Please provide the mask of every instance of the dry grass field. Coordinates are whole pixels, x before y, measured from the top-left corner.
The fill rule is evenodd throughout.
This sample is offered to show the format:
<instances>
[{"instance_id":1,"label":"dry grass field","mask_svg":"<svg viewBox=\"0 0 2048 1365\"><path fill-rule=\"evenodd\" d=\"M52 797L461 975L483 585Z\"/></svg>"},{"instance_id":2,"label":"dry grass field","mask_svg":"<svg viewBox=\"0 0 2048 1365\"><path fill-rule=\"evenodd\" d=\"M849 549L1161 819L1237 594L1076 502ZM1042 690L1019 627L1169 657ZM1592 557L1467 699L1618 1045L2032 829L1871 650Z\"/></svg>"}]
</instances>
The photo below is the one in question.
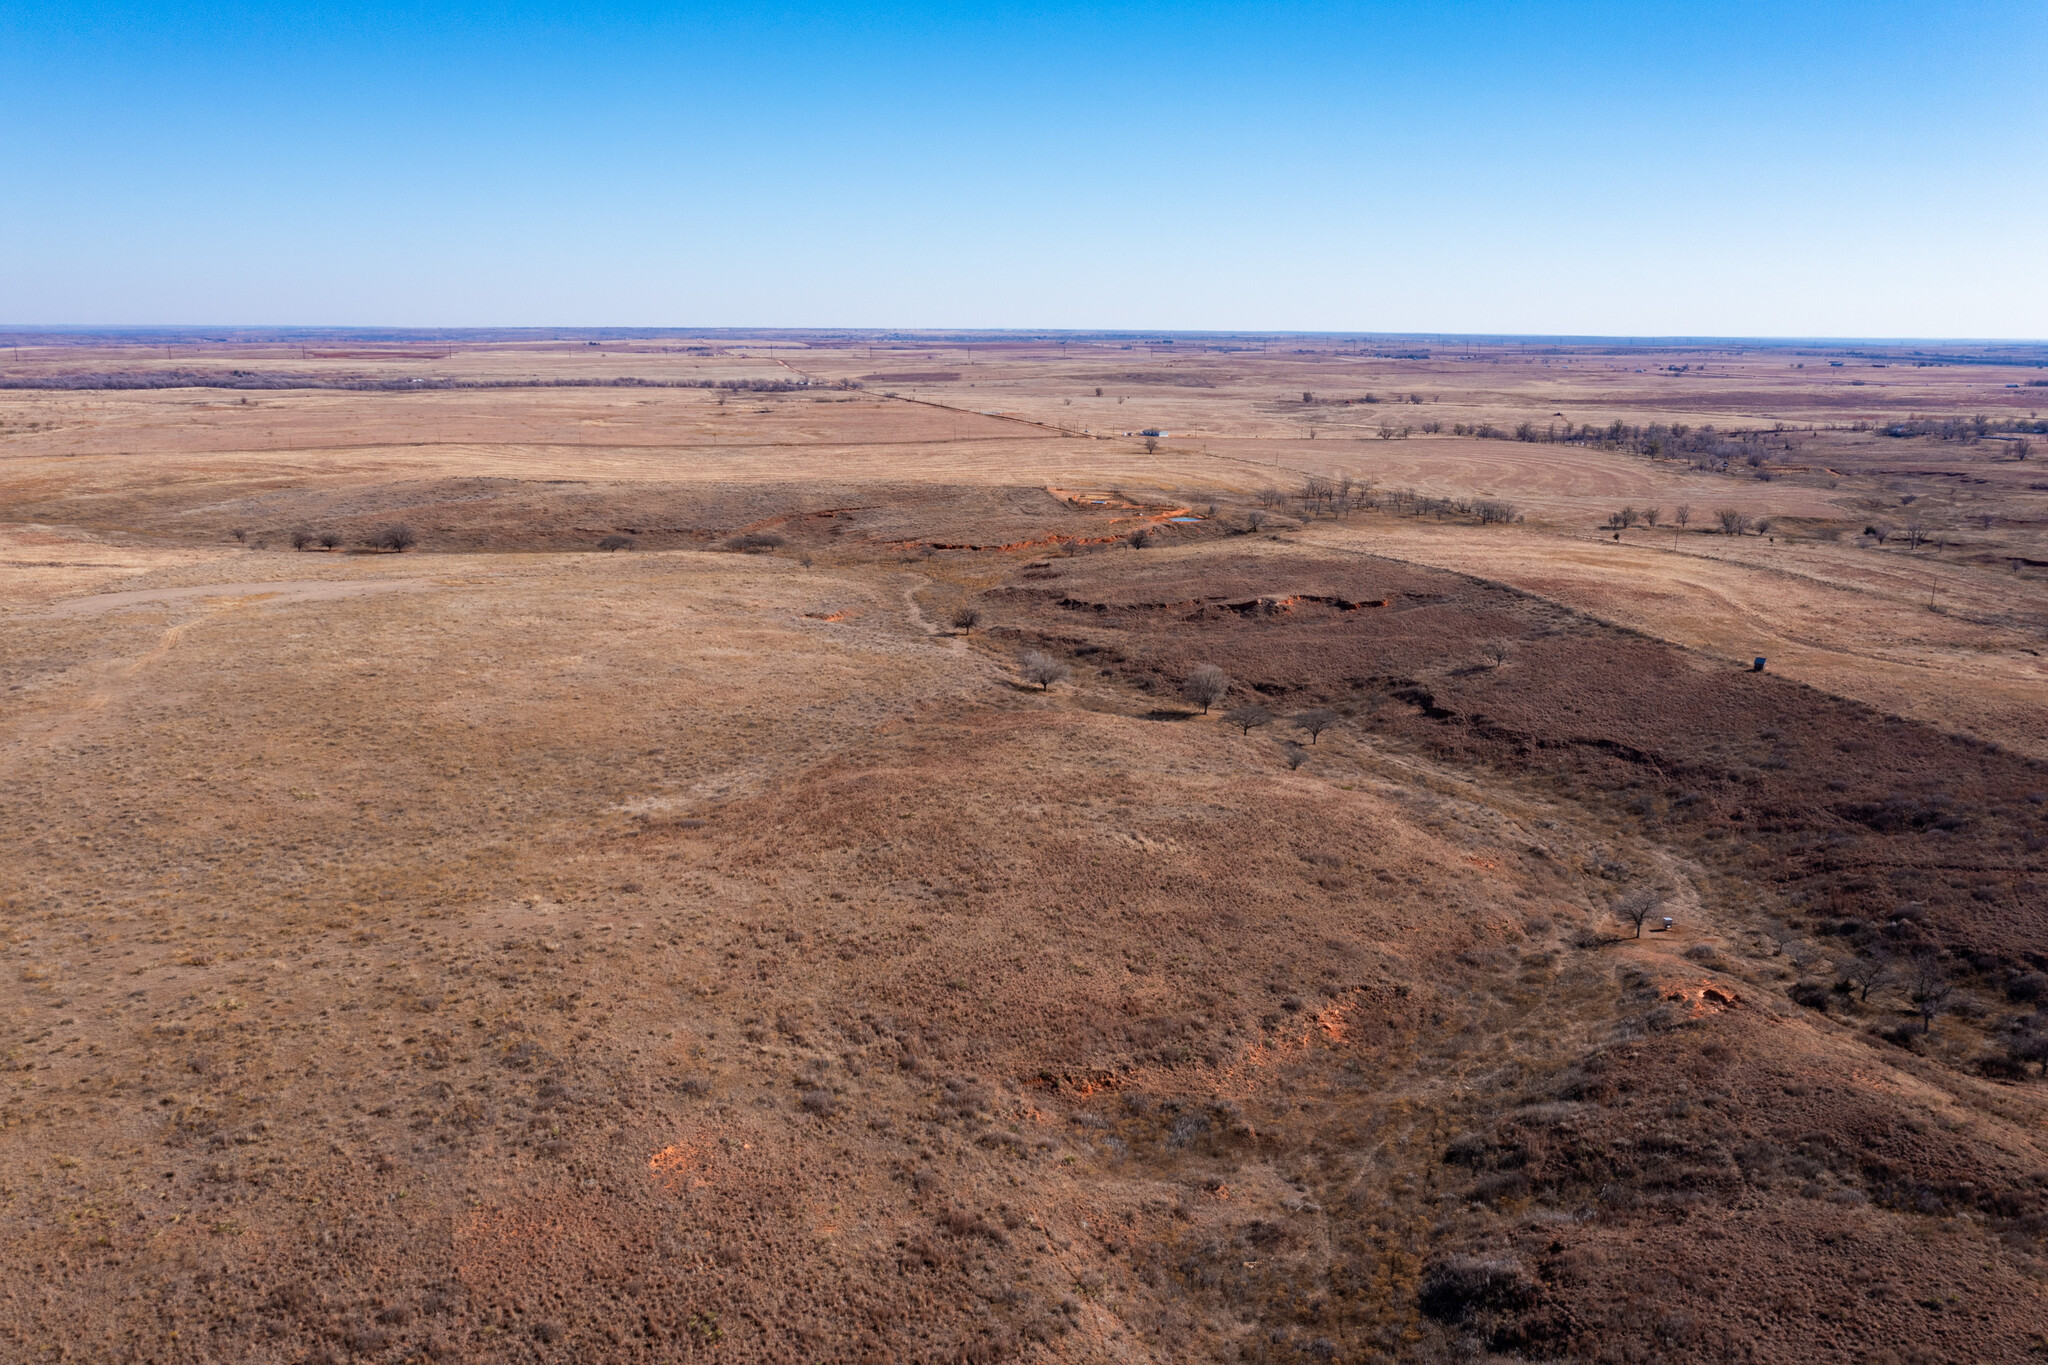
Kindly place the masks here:
<instances>
[{"instance_id":1,"label":"dry grass field","mask_svg":"<svg viewBox=\"0 0 2048 1365\"><path fill-rule=\"evenodd\" d=\"M1278 338L837 335L291 338L7 337L0 382L0 1357L36 1362L1197 1361L1993 1362L2048 1354L2048 387L2048 354L1975 348L1671 347ZM1182 685L1207 665L1228 684L1206 709Z\"/></svg>"}]
</instances>

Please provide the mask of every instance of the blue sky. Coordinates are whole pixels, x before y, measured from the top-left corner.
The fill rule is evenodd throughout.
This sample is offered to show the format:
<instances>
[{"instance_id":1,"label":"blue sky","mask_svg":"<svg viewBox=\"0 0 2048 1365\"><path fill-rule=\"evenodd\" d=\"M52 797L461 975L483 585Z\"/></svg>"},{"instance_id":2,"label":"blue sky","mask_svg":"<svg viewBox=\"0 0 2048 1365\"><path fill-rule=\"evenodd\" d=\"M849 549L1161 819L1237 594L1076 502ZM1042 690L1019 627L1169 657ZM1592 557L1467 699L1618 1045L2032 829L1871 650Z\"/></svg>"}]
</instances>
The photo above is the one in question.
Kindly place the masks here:
<instances>
[{"instance_id":1,"label":"blue sky","mask_svg":"<svg viewBox=\"0 0 2048 1365\"><path fill-rule=\"evenodd\" d=\"M346 5L0 3L0 322L1172 328L2048 338L2048 4L2031 3L1126 5Z\"/></svg>"}]
</instances>

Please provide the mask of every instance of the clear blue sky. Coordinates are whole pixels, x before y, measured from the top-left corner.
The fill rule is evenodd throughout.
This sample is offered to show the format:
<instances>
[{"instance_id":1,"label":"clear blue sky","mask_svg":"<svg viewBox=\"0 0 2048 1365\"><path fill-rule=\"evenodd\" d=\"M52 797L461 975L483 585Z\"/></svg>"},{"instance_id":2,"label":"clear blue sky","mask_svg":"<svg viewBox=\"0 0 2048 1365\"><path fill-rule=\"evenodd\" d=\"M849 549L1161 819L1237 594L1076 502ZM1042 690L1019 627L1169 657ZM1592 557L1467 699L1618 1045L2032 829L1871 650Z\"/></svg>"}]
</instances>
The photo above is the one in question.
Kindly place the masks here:
<instances>
[{"instance_id":1,"label":"clear blue sky","mask_svg":"<svg viewBox=\"0 0 2048 1365\"><path fill-rule=\"evenodd\" d=\"M1760 335L2048 337L2048 3L2008 2L1218 5L559 5L94 3L0 0L0 322L1246 328Z\"/></svg>"}]
</instances>

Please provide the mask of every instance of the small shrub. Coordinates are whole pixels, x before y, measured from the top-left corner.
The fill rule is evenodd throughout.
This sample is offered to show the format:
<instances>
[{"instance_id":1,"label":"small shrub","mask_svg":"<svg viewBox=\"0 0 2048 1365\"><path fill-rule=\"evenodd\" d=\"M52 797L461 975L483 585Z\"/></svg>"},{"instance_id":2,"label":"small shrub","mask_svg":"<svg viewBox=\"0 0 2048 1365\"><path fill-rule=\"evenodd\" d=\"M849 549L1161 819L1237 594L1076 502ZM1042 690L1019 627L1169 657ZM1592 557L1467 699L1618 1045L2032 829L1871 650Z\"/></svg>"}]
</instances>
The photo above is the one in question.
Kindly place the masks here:
<instances>
[{"instance_id":1,"label":"small shrub","mask_svg":"<svg viewBox=\"0 0 2048 1365\"><path fill-rule=\"evenodd\" d=\"M1788 994L1795 1004L1825 1013L1829 1005L1831 992L1822 982L1810 979L1802 979L1789 988Z\"/></svg>"},{"instance_id":2,"label":"small shrub","mask_svg":"<svg viewBox=\"0 0 2048 1365\"><path fill-rule=\"evenodd\" d=\"M951 621L954 628L967 635L971 635L972 629L982 621L982 613L977 609L970 606L962 606L953 612Z\"/></svg>"},{"instance_id":3,"label":"small shrub","mask_svg":"<svg viewBox=\"0 0 2048 1365\"><path fill-rule=\"evenodd\" d=\"M727 548L736 552L749 553L768 553L785 545L786 541L784 537L770 533L750 533L734 537L727 542Z\"/></svg>"},{"instance_id":4,"label":"small shrub","mask_svg":"<svg viewBox=\"0 0 2048 1365\"><path fill-rule=\"evenodd\" d=\"M1459 1256L1441 1259L1425 1269L1419 1296L1421 1310L1434 1320L1447 1324L1460 1324L1482 1314L1526 1309L1535 1299L1535 1286L1526 1273L1510 1261Z\"/></svg>"},{"instance_id":5,"label":"small shrub","mask_svg":"<svg viewBox=\"0 0 2048 1365\"><path fill-rule=\"evenodd\" d=\"M2048 975L2040 972L2027 972L2014 975L2005 986L2008 999L2018 1004L2029 1004L2048 999Z\"/></svg>"},{"instance_id":6,"label":"small shrub","mask_svg":"<svg viewBox=\"0 0 2048 1365\"><path fill-rule=\"evenodd\" d=\"M637 542L631 536L615 534L604 537L598 543L597 549L608 552L615 552L619 550L633 548Z\"/></svg>"}]
</instances>

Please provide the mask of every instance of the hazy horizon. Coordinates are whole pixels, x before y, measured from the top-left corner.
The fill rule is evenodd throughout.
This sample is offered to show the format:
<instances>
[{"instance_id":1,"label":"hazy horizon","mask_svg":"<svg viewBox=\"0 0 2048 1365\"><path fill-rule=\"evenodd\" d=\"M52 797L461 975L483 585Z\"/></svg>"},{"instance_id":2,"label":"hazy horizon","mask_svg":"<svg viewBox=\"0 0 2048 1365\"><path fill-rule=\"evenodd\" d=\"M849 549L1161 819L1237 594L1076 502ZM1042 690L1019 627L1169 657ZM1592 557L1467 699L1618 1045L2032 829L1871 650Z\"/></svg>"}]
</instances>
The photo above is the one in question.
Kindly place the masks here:
<instances>
[{"instance_id":1,"label":"hazy horizon","mask_svg":"<svg viewBox=\"0 0 2048 1365\"><path fill-rule=\"evenodd\" d=\"M0 338L53 334L98 337L230 333L243 342L264 337L367 336L373 334L453 340L503 339L511 335L541 339L535 334L628 340L658 337L867 336L937 341L980 336L1027 339L1052 337L1141 341L1147 338L1206 340L1306 339L1361 342L1510 343L1643 347L1732 345L1759 347L1918 346L2048 346L2048 337L1715 335L1411 330L1236 328L885 326L604 324L362 324L239 322L40 323L0 321Z\"/></svg>"}]
</instances>

